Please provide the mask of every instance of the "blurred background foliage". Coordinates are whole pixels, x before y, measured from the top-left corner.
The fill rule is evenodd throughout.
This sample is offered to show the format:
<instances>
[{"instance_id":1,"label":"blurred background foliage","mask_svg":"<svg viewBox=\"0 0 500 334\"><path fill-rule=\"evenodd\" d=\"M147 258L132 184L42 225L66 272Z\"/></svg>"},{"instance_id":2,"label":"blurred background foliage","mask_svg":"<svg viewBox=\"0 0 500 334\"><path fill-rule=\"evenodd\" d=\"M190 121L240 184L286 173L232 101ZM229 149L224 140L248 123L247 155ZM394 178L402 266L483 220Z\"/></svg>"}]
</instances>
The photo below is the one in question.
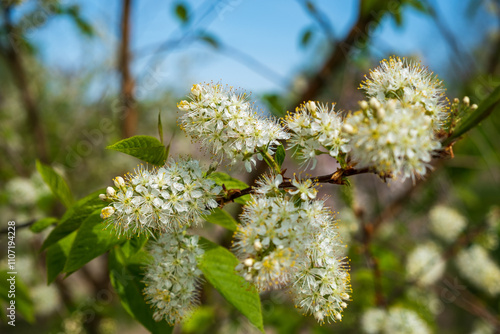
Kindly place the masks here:
<instances>
[{"instance_id":1,"label":"blurred background foliage","mask_svg":"<svg viewBox=\"0 0 500 334\"><path fill-rule=\"evenodd\" d=\"M187 94L192 83L211 80L253 91L252 97L263 112L280 117L305 100L337 103L338 110L353 110L362 96L357 88L364 75L382 59L394 54L420 60L445 81L448 98L468 96L477 105L500 83L500 0L437 1L433 0L371 0L349 1L305 0L268 2L239 0L155 1L2 0L0 18L0 205L2 246L6 239L5 228L9 219L17 222L17 271L26 291L24 306L14 331L19 334L36 328L40 333L140 333L145 331L126 314L109 284L105 257L100 257L67 279L59 277L54 284L46 286L44 256L37 251L48 229L38 234L27 228L43 217L60 217L64 210L42 181L35 168L36 158L51 165L66 178L76 199L110 184L111 178L134 168L138 161L119 153L105 150L107 145L135 134L157 135L157 115L161 112L166 143L172 142L171 153L204 157L176 128L176 103ZM267 333L359 333L362 313L372 307L404 306L417 312L436 333L492 333L499 331L500 298L472 284L456 268L454 258L459 251L475 243L485 246L495 263L500 264L500 249L497 245L500 196L500 114L495 112L454 146L454 158L434 164L434 173L415 185L393 181L388 186L371 174L351 177L352 187L326 186L322 189L340 219L339 226L345 238L351 263L353 295L342 322L318 327L314 319L299 316L283 290L261 295ZM202 293L202 305L189 322L175 330L186 333L249 333L258 332L215 291L207 287ZM446 275L431 287L422 288L406 278L405 261L411 249L432 239L441 246L446 263ZM468 222L464 233L451 245L434 238L429 229L429 211L437 205L445 205L458 211ZM202 233L229 246L231 234L208 224ZM327 157L319 162L315 175L329 174L337 168ZM232 175L251 183L252 176L234 169ZM299 169L297 164L287 157L288 174ZM0 325L0 332L14 332L4 321ZM6 247L1 248L2 268L6 265ZM240 208L232 203L229 209L236 216Z\"/></svg>"}]
</instances>

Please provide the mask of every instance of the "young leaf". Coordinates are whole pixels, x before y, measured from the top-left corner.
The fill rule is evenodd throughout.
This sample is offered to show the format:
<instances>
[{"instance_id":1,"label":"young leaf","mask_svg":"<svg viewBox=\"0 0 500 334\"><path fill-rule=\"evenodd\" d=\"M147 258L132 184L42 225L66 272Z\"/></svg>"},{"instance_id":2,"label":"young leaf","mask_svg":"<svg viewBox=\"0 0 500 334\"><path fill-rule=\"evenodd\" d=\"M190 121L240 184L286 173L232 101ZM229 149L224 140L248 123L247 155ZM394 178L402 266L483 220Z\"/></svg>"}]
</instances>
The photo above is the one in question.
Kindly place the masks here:
<instances>
[{"instance_id":1,"label":"young leaf","mask_svg":"<svg viewBox=\"0 0 500 334\"><path fill-rule=\"evenodd\" d=\"M171 333L173 329L166 321L155 322L153 318L153 311L150 305L146 303L143 293L145 286L143 282L143 272L142 268L150 261L148 254L142 250L129 257L122 251L121 247L116 247L111 250L109 258L109 264L110 280L113 287L119 296L122 305L126 311L152 333Z\"/></svg>"},{"instance_id":2,"label":"young leaf","mask_svg":"<svg viewBox=\"0 0 500 334\"><path fill-rule=\"evenodd\" d=\"M164 143L163 134L163 130L161 118L161 111L159 111L158 116L158 130L160 141L163 146Z\"/></svg>"},{"instance_id":3,"label":"young leaf","mask_svg":"<svg viewBox=\"0 0 500 334\"><path fill-rule=\"evenodd\" d=\"M75 203L72 207L67 210L61 219L60 222L49 235L44 242L41 248L42 251L79 228L82 222L93 212L98 209L102 209L107 204L98 198L99 194L105 193L105 189L100 189L81 199Z\"/></svg>"},{"instance_id":4,"label":"young leaf","mask_svg":"<svg viewBox=\"0 0 500 334\"><path fill-rule=\"evenodd\" d=\"M486 99L481 102L477 110L473 111L471 115L459 123L456 128L452 135L443 143L443 146L446 146L479 124L483 120L489 116L492 112L496 110L500 110L500 86L498 86Z\"/></svg>"},{"instance_id":5,"label":"young leaf","mask_svg":"<svg viewBox=\"0 0 500 334\"><path fill-rule=\"evenodd\" d=\"M179 18L182 23L183 24L187 24L189 21L189 17L187 8L184 4L180 3L178 3L175 8L175 12L177 17Z\"/></svg>"},{"instance_id":6,"label":"young leaf","mask_svg":"<svg viewBox=\"0 0 500 334\"><path fill-rule=\"evenodd\" d=\"M107 147L106 148L124 153L135 157L151 164L159 166L163 165L166 159L166 147L157 139L150 136L139 135L124 139L114 144Z\"/></svg>"},{"instance_id":7,"label":"young leaf","mask_svg":"<svg viewBox=\"0 0 500 334\"><path fill-rule=\"evenodd\" d=\"M208 282L218 290L224 298L243 314L256 327L263 332L263 322L260 298L257 290L244 280L244 278L236 274L235 268L239 261L230 251L203 238L203 247L205 252L198 264Z\"/></svg>"},{"instance_id":8,"label":"young leaf","mask_svg":"<svg viewBox=\"0 0 500 334\"><path fill-rule=\"evenodd\" d=\"M7 270L0 270L0 299L2 299L7 303L8 303L7 307L10 307L10 301L15 299L15 312L21 314L28 322L33 323L35 319L34 316L34 307L33 302L29 294L29 290L19 276L15 276L14 281L10 280L13 276L9 274ZM14 299L9 297L9 293L11 282L15 282L15 295Z\"/></svg>"},{"instance_id":9,"label":"young leaf","mask_svg":"<svg viewBox=\"0 0 500 334\"><path fill-rule=\"evenodd\" d=\"M47 218L43 218L37 221L32 225L29 228L32 232L37 233L38 233L44 230L50 226L57 223L58 221L58 219L54 217L45 217Z\"/></svg>"},{"instance_id":10,"label":"young leaf","mask_svg":"<svg viewBox=\"0 0 500 334\"><path fill-rule=\"evenodd\" d=\"M248 187L248 185L241 181L237 179L233 178L227 174L222 172L214 172L209 175L209 178L215 181L220 186L224 185L227 190L235 189L239 190L244 189ZM242 204L245 204L250 198L249 194L235 199L235 202Z\"/></svg>"},{"instance_id":11,"label":"young leaf","mask_svg":"<svg viewBox=\"0 0 500 334\"><path fill-rule=\"evenodd\" d=\"M210 223L219 225L231 231L236 231L237 225L238 225L236 221L230 214L223 210L219 208L214 208L216 209L213 209L210 215L204 216L204 219Z\"/></svg>"},{"instance_id":12,"label":"young leaf","mask_svg":"<svg viewBox=\"0 0 500 334\"><path fill-rule=\"evenodd\" d=\"M76 230L56 242L49 247L48 247L46 256L47 276L47 281L49 285L53 281L59 274L63 272L70 250L76 236Z\"/></svg>"},{"instance_id":13,"label":"young leaf","mask_svg":"<svg viewBox=\"0 0 500 334\"><path fill-rule=\"evenodd\" d=\"M73 202L73 197L71 192L65 180L56 172L49 166L44 164L37 160L36 163L36 167L38 171L41 175L45 183L48 185L55 197L59 199L66 207L70 207Z\"/></svg>"},{"instance_id":14,"label":"young leaf","mask_svg":"<svg viewBox=\"0 0 500 334\"><path fill-rule=\"evenodd\" d=\"M306 29L302 34L302 35L301 39L300 44L302 48L308 47L307 46L309 43L313 34L313 30L311 29Z\"/></svg>"},{"instance_id":15,"label":"young leaf","mask_svg":"<svg viewBox=\"0 0 500 334\"><path fill-rule=\"evenodd\" d=\"M284 148L282 144L278 146L275 155L275 159L277 164L281 167L285 159L286 153Z\"/></svg>"},{"instance_id":16,"label":"young leaf","mask_svg":"<svg viewBox=\"0 0 500 334\"><path fill-rule=\"evenodd\" d=\"M96 210L83 221L77 232L75 241L73 243L63 271L69 274L77 270L90 261L95 258L111 249L114 245L126 241L122 238L121 240L111 229L106 229L100 216L100 210Z\"/></svg>"}]
</instances>

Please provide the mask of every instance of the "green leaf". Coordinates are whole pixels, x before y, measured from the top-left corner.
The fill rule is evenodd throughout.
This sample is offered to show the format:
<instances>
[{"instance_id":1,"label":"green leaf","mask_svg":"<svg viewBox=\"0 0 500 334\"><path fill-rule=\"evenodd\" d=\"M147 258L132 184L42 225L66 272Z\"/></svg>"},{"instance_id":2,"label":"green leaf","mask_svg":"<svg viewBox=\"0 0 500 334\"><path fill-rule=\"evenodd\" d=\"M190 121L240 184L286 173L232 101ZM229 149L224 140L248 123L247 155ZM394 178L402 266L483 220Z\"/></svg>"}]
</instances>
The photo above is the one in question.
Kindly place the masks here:
<instances>
[{"instance_id":1,"label":"green leaf","mask_svg":"<svg viewBox=\"0 0 500 334\"><path fill-rule=\"evenodd\" d=\"M277 164L281 167L285 159L286 153L284 148L282 144L280 144L277 148L275 155L275 159Z\"/></svg>"},{"instance_id":2,"label":"green leaf","mask_svg":"<svg viewBox=\"0 0 500 334\"><path fill-rule=\"evenodd\" d=\"M263 322L260 298L256 288L244 280L244 278L236 274L235 268L239 261L230 251L203 238L203 247L205 251L204 255L199 261L198 265L208 282L218 290L224 298L243 314L256 327L263 332Z\"/></svg>"},{"instance_id":3,"label":"green leaf","mask_svg":"<svg viewBox=\"0 0 500 334\"><path fill-rule=\"evenodd\" d=\"M11 307L11 300L15 301L15 312L21 314L28 322L33 323L35 319L34 316L34 309L33 302L29 294L29 291L27 287L20 278L19 275L13 275L9 274L7 270L0 270L0 299L2 299L7 303L6 307L2 307L3 310L7 311L7 315L11 312L5 308L10 307ZM12 293L10 292L11 282L14 282L15 286L15 292L11 292L16 296L8 296ZM10 281L7 280L13 278L14 276L14 280ZM12 321L9 317L7 321Z\"/></svg>"},{"instance_id":4,"label":"green leaf","mask_svg":"<svg viewBox=\"0 0 500 334\"><path fill-rule=\"evenodd\" d=\"M302 33L302 36L300 42L300 46L303 48L307 47L309 44L313 35L313 30L309 28Z\"/></svg>"},{"instance_id":5,"label":"green leaf","mask_svg":"<svg viewBox=\"0 0 500 334\"><path fill-rule=\"evenodd\" d=\"M176 15L180 20L183 24L187 24L189 21L189 17L187 7L184 5L186 4L178 3L175 8L175 11Z\"/></svg>"},{"instance_id":6,"label":"green leaf","mask_svg":"<svg viewBox=\"0 0 500 334\"><path fill-rule=\"evenodd\" d=\"M210 223L219 225L227 229L235 232L238 225L235 219L228 213L224 210L219 208L215 208L210 215L204 216L204 219Z\"/></svg>"},{"instance_id":7,"label":"green leaf","mask_svg":"<svg viewBox=\"0 0 500 334\"><path fill-rule=\"evenodd\" d=\"M162 123L161 118L161 111L159 111L158 116L158 130L160 141L162 145L164 144L163 131Z\"/></svg>"},{"instance_id":8,"label":"green leaf","mask_svg":"<svg viewBox=\"0 0 500 334\"><path fill-rule=\"evenodd\" d=\"M106 148L109 149L121 152L135 157L151 164L159 166L163 165L166 159L166 147L157 139L150 136L139 135L124 139Z\"/></svg>"},{"instance_id":9,"label":"green leaf","mask_svg":"<svg viewBox=\"0 0 500 334\"><path fill-rule=\"evenodd\" d=\"M248 187L248 185L241 181L237 179L233 178L227 174L222 172L214 172L209 175L208 178L212 179L220 186L224 185L227 190L236 189L240 190ZM245 195L234 200L237 203L244 204L250 199L250 195Z\"/></svg>"},{"instance_id":10,"label":"green leaf","mask_svg":"<svg viewBox=\"0 0 500 334\"><path fill-rule=\"evenodd\" d=\"M115 245L125 241L123 238L121 239L116 235L112 229L106 229L102 219L100 216L100 210L96 210L84 220L77 232L76 238L71 248L63 271L69 274L77 270L90 261L95 258L111 249Z\"/></svg>"},{"instance_id":11,"label":"green leaf","mask_svg":"<svg viewBox=\"0 0 500 334\"><path fill-rule=\"evenodd\" d=\"M58 219L54 217L47 217L39 220L29 227L32 232L37 233L38 233L44 230L50 226L57 223L58 221Z\"/></svg>"},{"instance_id":12,"label":"green leaf","mask_svg":"<svg viewBox=\"0 0 500 334\"><path fill-rule=\"evenodd\" d=\"M122 305L126 311L152 333L171 333L173 329L166 321L157 322L153 320L153 310L150 305L146 303L143 293L145 286L143 282L143 272L142 268L151 260L146 252L140 251L129 257L122 251L121 247L116 247L110 252L109 263L110 280L120 299Z\"/></svg>"},{"instance_id":13,"label":"green leaf","mask_svg":"<svg viewBox=\"0 0 500 334\"><path fill-rule=\"evenodd\" d=\"M41 175L45 183L48 185L55 197L59 199L66 207L70 207L73 202L73 197L71 192L65 180L56 172L49 166L44 164L37 160L36 163L36 167L38 171Z\"/></svg>"},{"instance_id":14,"label":"green leaf","mask_svg":"<svg viewBox=\"0 0 500 334\"><path fill-rule=\"evenodd\" d=\"M42 251L50 246L79 228L82 222L93 212L98 209L102 209L107 204L98 198L99 194L105 193L105 189L100 189L81 199L75 203L72 207L67 210L61 219L60 222L49 235L44 242L41 248Z\"/></svg>"},{"instance_id":15,"label":"green leaf","mask_svg":"<svg viewBox=\"0 0 500 334\"><path fill-rule=\"evenodd\" d=\"M77 232L75 231L59 240L55 243L48 247L46 256L47 276L47 281L49 284L54 281L57 276L58 275L63 272L69 253L76 236Z\"/></svg>"},{"instance_id":16,"label":"green leaf","mask_svg":"<svg viewBox=\"0 0 500 334\"><path fill-rule=\"evenodd\" d=\"M471 115L460 122L455 129L452 135L443 142L443 146L447 146L455 140L479 124L483 120L491 114L494 110L500 110L500 86L498 86L486 99L481 102L478 108Z\"/></svg>"},{"instance_id":17,"label":"green leaf","mask_svg":"<svg viewBox=\"0 0 500 334\"><path fill-rule=\"evenodd\" d=\"M198 38L204 41L214 48L214 49L218 49L220 46L218 40L212 35L211 35L204 32L198 34Z\"/></svg>"}]
</instances>

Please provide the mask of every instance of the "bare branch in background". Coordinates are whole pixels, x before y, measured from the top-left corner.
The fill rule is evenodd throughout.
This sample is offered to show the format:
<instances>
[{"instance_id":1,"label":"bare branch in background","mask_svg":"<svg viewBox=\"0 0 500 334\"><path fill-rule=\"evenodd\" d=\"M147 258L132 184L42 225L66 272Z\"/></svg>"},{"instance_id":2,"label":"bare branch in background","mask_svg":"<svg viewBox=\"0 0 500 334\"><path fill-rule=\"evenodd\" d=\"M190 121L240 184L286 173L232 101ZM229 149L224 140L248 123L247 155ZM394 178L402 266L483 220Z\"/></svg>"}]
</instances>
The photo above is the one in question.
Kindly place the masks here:
<instances>
[{"instance_id":1,"label":"bare branch in background","mask_svg":"<svg viewBox=\"0 0 500 334\"><path fill-rule=\"evenodd\" d=\"M327 17L323 12L319 11L317 7L309 0L296 0L312 18L316 21L327 37L331 43L335 43L336 41L333 27L331 23Z\"/></svg>"},{"instance_id":2,"label":"bare branch in background","mask_svg":"<svg viewBox=\"0 0 500 334\"><path fill-rule=\"evenodd\" d=\"M136 130L138 118L138 113L134 96L134 89L135 83L130 71L131 54L130 53L130 37L131 27L130 29L131 6L132 0L123 0L122 4L121 35L121 42L119 50L119 58L118 67L121 77L121 93L122 113L121 117L122 121L122 137L127 138L133 136Z\"/></svg>"},{"instance_id":3,"label":"bare branch in background","mask_svg":"<svg viewBox=\"0 0 500 334\"><path fill-rule=\"evenodd\" d=\"M28 131L33 137L33 143L36 151L36 155L41 162L49 163L49 158L45 133L41 120L39 107L36 103L34 98L29 88L28 74L24 66L20 52L12 46L10 37L15 36L15 28L12 23L11 18L11 8L2 3L0 4L4 18L4 29L7 35L7 42L1 49L1 54L6 60L14 81L19 91L22 103L26 112L26 123Z\"/></svg>"}]
</instances>

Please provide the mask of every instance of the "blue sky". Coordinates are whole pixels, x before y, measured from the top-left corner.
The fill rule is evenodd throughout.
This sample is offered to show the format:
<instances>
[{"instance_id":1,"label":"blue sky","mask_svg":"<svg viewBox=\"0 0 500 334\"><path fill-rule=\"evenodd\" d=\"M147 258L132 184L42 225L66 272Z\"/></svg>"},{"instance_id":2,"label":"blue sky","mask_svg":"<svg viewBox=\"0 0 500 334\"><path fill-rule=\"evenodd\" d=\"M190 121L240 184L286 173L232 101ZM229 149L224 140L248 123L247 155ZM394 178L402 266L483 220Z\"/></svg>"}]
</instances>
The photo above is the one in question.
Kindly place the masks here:
<instances>
[{"instance_id":1,"label":"blue sky","mask_svg":"<svg viewBox=\"0 0 500 334\"><path fill-rule=\"evenodd\" d=\"M255 0L185 1L193 15L191 20L224 43L246 54L271 69L264 75L255 71L201 42L185 43L160 54L154 60L151 55L158 45L166 40L179 39L186 31L174 16L174 1L134 0L132 22L132 47L135 57L133 69L138 85L153 75L162 85L184 92L195 82L218 81L256 92L274 91L283 92L300 69L314 65L321 57L320 52L324 50L325 36L299 3L293 0L279 0L269 1ZM119 33L120 1L116 0L66 0L62 3L81 5L82 14L97 28L98 37L91 40L82 37L67 18L51 19L45 26L30 33L29 38L39 47L41 60L52 68L69 71L91 68L97 64L103 67L102 81L113 86L118 78L113 70ZM426 65L438 73L442 72L454 55L430 18L409 7L404 12L404 26L398 27L392 19L385 19L375 33L372 45L373 55L382 58L389 54L408 55L418 55ZM468 15L468 1L448 0L444 1L430 0L435 4L444 23L456 37L460 47L473 51L482 41L480 37L495 27L495 22L484 6L480 6L475 16ZM315 0L315 4L328 18L338 39L343 38L355 21L359 5L359 1L333 0ZM305 50L299 46L300 34L307 28L313 28L315 32L310 47ZM201 17L208 10L208 16Z\"/></svg>"}]
</instances>

